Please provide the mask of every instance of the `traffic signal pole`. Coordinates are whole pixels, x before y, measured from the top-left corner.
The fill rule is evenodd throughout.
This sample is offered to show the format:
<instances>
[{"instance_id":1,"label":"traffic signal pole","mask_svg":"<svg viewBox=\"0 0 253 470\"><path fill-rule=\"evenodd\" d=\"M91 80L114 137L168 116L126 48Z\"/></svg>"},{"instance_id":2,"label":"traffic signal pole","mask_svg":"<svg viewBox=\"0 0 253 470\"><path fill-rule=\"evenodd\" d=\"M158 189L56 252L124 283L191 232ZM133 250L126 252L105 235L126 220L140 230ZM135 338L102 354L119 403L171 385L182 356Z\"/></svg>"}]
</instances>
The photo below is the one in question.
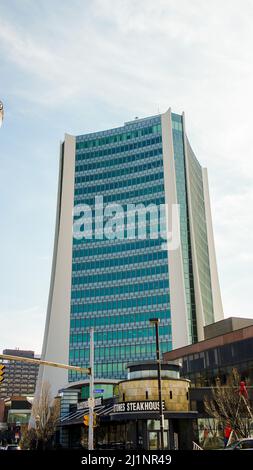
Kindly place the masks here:
<instances>
[{"instance_id":1,"label":"traffic signal pole","mask_svg":"<svg viewBox=\"0 0 253 470\"><path fill-rule=\"evenodd\" d=\"M94 330L95 329L91 328L90 333L90 367L87 368L58 363L43 360L10 355L4 354L0 354L0 359L11 361L23 362L54 367L61 368L78 372L84 373L90 376L90 396L88 400L89 408L89 418L88 441L88 446L89 450L94 450L94 434L93 430L94 424L94 409L95 405L94 392ZM3 381L4 369L5 365L1 365L0 372L1 372L0 376L0 382Z\"/></svg>"},{"instance_id":2,"label":"traffic signal pole","mask_svg":"<svg viewBox=\"0 0 253 470\"><path fill-rule=\"evenodd\" d=\"M95 403L94 396L94 330L92 327L90 330L90 397L88 401L89 401L89 419L88 440L88 449L90 450L94 450L94 437L93 430L94 408Z\"/></svg>"},{"instance_id":3,"label":"traffic signal pole","mask_svg":"<svg viewBox=\"0 0 253 470\"><path fill-rule=\"evenodd\" d=\"M41 365L49 366L71 370L78 372L85 373L89 375L91 371L90 372L90 368L84 368L76 366L69 365L58 363L43 360L39 359L35 359L23 357L4 354L0 354L0 359L8 360L12 361L23 362L31 363Z\"/></svg>"}]
</instances>

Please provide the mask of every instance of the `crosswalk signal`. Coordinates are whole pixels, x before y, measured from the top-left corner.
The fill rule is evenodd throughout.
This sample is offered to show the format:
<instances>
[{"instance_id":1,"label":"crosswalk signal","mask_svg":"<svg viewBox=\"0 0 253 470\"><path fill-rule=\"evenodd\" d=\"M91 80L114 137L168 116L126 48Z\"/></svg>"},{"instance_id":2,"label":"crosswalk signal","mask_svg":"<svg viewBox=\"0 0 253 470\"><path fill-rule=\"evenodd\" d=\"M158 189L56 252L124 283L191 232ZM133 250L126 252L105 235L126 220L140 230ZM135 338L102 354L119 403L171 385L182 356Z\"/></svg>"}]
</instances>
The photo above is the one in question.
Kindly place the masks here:
<instances>
[{"instance_id":1,"label":"crosswalk signal","mask_svg":"<svg viewBox=\"0 0 253 470\"><path fill-rule=\"evenodd\" d=\"M5 369L5 366L1 364L0 367L0 383L3 382L4 379L4 375L5 371L4 373Z\"/></svg>"},{"instance_id":2,"label":"crosswalk signal","mask_svg":"<svg viewBox=\"0 0 253 470\"><path fill-rule=\"evenodd\" d=\"M85 426L89 426L89 415L84 415L83 419L83 423Z\"/></svg>"}]
</instances>

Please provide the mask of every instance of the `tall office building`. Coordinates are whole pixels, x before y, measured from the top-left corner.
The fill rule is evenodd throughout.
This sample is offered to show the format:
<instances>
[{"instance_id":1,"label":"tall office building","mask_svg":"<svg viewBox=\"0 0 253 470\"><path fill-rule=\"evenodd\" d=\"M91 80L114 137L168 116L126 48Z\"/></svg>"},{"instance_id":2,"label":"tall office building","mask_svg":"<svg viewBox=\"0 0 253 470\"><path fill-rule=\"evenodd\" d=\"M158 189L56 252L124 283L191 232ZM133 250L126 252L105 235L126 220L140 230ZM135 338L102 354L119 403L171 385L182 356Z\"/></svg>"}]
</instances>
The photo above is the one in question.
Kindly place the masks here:
<instances>
[{"instance_id":1,"label":"tall office building","mask_svg":"<svg viewBox=\"0 0 253 470\"><path fill-rule=\"evenodd\" d=\"M92 326L95 330L95 378L122 378L126 376L125 363L155 358L155 340L154 329L148 320L153 317L160 317L160 344L162 353L203 339L204 326L223 318L222 306L217 272L206 169L202 168L195 156L186 135L184 115L174 114L169 110L163 114L127 122L121 127L75 137L67 134L61 148L56 228L51 282L42 356L48 360L84 366L89 365L89 331ZM152 210L146 214L147 236L140 236L137 227L127 230L125 225L116 238L112 237L112 214L115 209L114 224L119 218L125 222L130 204L141 204L145 207L159 207L160 226L158 237L153 230ZM169 209L166 213L167 230L173 229L171 207L176 204L180 205L180 244L173 249L161 236L162 208L167 204ZM49 380L55 391L69 381L77 381L84 377L72 372L67 376L66 371L40 366L39 380ZM80 221L79 215L89 214L87 207L91 210L92 218L89 225L87 216L78 234L73 237L73 208L75 216L74 221Z\"/></svg>"},{"instance_id":2,"label":"tall office building","mask_svg":"<svg viewBox=\"0 0 253 470\"><path fill-rule=\"evenodd\" d=\"M0 359L0 364L3 364L5 366L4 375L4 380L1 384L0 389L0 399L4 399L8 397L19 396L25 396L34 395L38 373L39 367L37 364L32 364L24 362L12 361L4 359ZM39 359L39 357L35 355L34 351L15 349L3 349L3 354L22 357L27 358L35 359Z\"/></svg>"}]
</instances>

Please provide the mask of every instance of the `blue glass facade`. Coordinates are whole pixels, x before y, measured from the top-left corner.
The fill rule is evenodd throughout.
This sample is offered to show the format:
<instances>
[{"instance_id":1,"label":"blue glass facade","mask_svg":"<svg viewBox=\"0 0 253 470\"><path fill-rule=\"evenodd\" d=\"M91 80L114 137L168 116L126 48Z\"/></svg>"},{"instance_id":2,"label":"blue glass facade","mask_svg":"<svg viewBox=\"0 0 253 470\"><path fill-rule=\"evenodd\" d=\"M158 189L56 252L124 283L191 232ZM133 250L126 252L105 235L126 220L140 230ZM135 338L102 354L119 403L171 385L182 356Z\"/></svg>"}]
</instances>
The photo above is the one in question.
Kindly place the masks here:
<instances>
[{"instance_id":1,"label":"blue glass facade","mask_svg":"<svg viewBox=\"0 0 253 470\"><path fill-rule=\"evenodd\" d=\"M103 205L120 204L125 213L128 204L142 204L146 207L153 203L156 207L165 203L162 130L162 120L160 115L127 123L122 127L76 137L74 196L74 206L85 204L92 208L92 239L73 239L69 363L86 367L89 363L89 329L94 326L95 352L95 377L100 378L126 378L126 362L154 359L156 351L154 329L148 321L153 317L160 317L160 345L162 353L172 348L172 335L168 252L161 247L164 239L150 237L151 225L147 227L147 239L135 237L128 239L126 224L120 240L94 236L96 229L94 214L96 210L96 197L103 197ZM188 324L188 344L198 340L197 325L195 281L193 269L194 261L198 272L204 324L212 323L214 317L202 175L202 169L191 149L183 128L183 116L171 113L172 139L177 202L180 206L180 228L183 276L183 287L185 291L185 320ZM69 376L70 382L82 378L72 371ZM193 262L193 242L196 255ZM189 210L189 201L191 201L191 214Z\"/></svg>"},{"instance_id":2,"label":"blue glass facade","mask_svg":"<svg viewBox=\"0 0 253 470\"><path fill-rule=\"evenodd\" d=\"M149 318L160 317L160 343L162 353L172 348L169 280L167 251L161 249L162 238L151 239L148 235L147 239L129 239L113 240L92 238L73 241L70 339L69 364L89 366L89 329L94 326L95 354L95 377L100 378L126 378L126 362L155 358L155 342L154 327L149 324ZM161 117L157 116L127 123L122 127L106 131L76 137L75 190L74 205L87 204L94 208L95 196L103 196L104 205L111 203L118 203L125 207L130 203L137 204L142 203L146 206L152 203L157 205L165 203L162 146ZM68 379L72 381L82 378L72 371Z\"/></svg>"},{"instance_id":3,"label":"blue glass facade","mask_svg":"<svg viewBox=\"0 0 253 470\"><path fill-rule=\"evenodd\" d=\"M190 189L189 193L192 203L192 214L194 230L196 249L197 263L199 275L200 288L205 322L207 324L213 323L215 320L214 316L213 297L211 279L208 242L207 235L206 220L205 207L203 183L202 169L187 139L187 149L189 161L189 173Z\"/></svg>"},{"instance_id":4,"label":"blue glass facade","mask_svg":"<svg viewBox=\"0 0 253 470\"><path fill-rule=\"evenodd\" d=\"M183 262L184 277L186 300L188 317L189 337L189 342L192 343L197 341L197 335L196 312L194 288L193 268L191 244L189 220L189 215L187 195L187 183L185 157L182 116L172 113L172 129L175 167L176 177L176 183L178 203L180 204L180 229L181 243Z\"/></svg>"}]
</instances>

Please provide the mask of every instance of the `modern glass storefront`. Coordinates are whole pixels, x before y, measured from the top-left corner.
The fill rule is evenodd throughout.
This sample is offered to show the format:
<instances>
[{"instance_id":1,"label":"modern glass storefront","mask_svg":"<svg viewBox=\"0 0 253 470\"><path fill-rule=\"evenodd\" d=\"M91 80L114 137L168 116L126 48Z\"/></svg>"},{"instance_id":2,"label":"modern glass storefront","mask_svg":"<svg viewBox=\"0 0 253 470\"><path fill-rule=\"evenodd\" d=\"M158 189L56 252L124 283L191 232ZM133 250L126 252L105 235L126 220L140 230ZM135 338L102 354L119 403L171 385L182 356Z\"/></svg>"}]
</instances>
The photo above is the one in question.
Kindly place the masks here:
<instances>
[{"instance_id":1,"label":"modern glass storefront","mask_svg":"<svg viewBox=\"0 0 253 470\"><path fill-rule=\"evenodd\" d=\"M100 422L100 426L95 429L95 448L100 449L149 450L156 450L160 448L160 431L159 429L160 423L158 419L145 419L143 416L143 419L123 422ZM164 438L164 449L171 450L188 449L192 449L193 431L193 424L191 419L181 419L165 419ZM68 448L88 448L88 434L87 429L81 424L65 425L64 430L68 432L68 439L67 444Z\"/></svg>"},{"instance_id":2,"label":"modern glass storefront","mask_svg":"<svg viewBox=\"0 0 253 470\"><path fill-rule=\"evenodd\" d=\"M237 369L239 373L249 386L253 386L253 338L249 338L241 341L234 342L217 347L208 349L201 352L187 355L182 358L182 374L191 380L192 386L199 387L209 387L216 384L215 383L218 376L222 384L225 384L228 376L231 372L233 368Z\"/></svg>"},{"instance_id":3,"label":"modern glass storefront","mask_svg":"<svg viewBox=\"0 0 253 470\"><path fill-rule=\"evenodd\" d=\"M158 450L161 446L160 407L158 397L157 363L153 361L145 361L140 363L131 363L127 365L128 371L128 379L109 383L95 382L95 389L100 388L101 397L95 401L94 416L95 427L94 432L94 445L96 449L135 449ZM189 381L180 377L179 370L179 365L165 363L161 365L163 374L162 381L162 396L164 423L164 449L192 449L194 422L197 416L196 411L191 411L189 399ZM61 398L59 428L60 442L63 447L88 448L88 427L84 425L84 416L89 414L88 402L89 392L89 385L88 381L69 385L66 389L61 390ZM111 397L107 397L110 386L111 388Z\"/></svg>"}]
</instances>

